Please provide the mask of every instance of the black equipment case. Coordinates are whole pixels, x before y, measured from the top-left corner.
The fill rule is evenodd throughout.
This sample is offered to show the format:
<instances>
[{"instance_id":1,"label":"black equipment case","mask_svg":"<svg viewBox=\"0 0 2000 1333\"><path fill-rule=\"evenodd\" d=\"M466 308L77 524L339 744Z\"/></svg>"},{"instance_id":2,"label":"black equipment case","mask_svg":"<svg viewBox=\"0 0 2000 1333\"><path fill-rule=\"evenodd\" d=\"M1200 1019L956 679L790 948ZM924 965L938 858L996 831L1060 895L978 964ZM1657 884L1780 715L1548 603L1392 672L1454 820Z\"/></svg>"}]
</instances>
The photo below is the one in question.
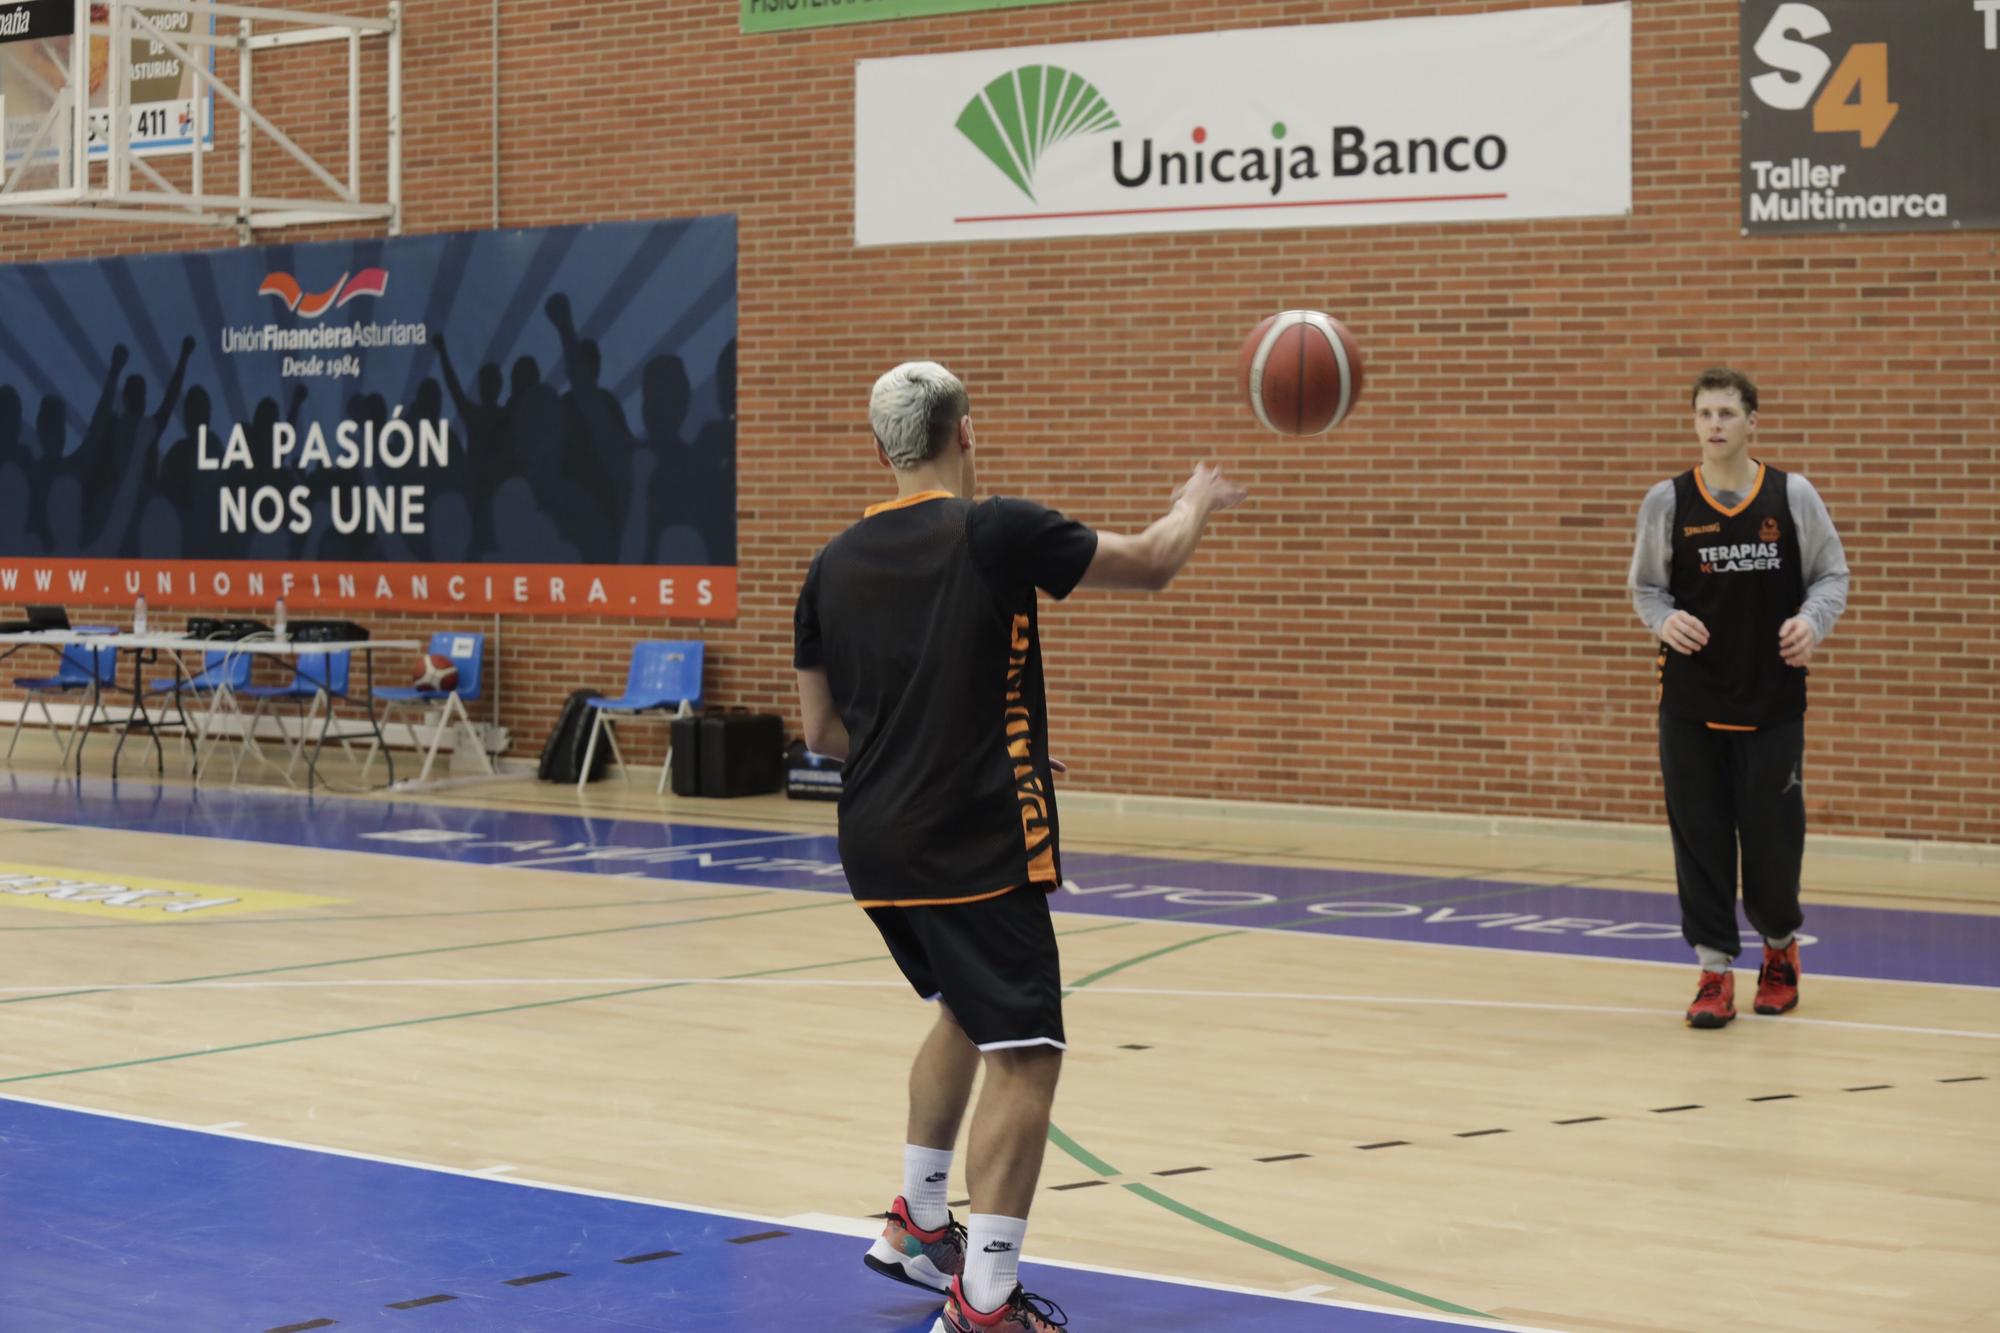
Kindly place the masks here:
<instances>
[{"instance_id":1,"label":"black equipment case","mask_svg":"<svg viewBox=\"0 0 2000 1333\"><path fill-rule=\"evenodd\" d=\"M700 756L701 716L691 715L672 717L670 724L670 789L675 796L702 796Z\"/></svg>"},{"instance_id":2,"label":"black equipment case","mask_svg":"<svg viewBox=\"0 0 2000 1333\"><path fill-rule=\"evenodd\" d=\"M783 718L778 715L733 711L705 713L699 720L696 766L699 774L699 795L706 797L731 797L778 792L784 785L785 741ZM675 793L681 794L678 778L675 782ZM675 758L678 769L679 752L677 744Z\"/></svg>"}]
</instances>

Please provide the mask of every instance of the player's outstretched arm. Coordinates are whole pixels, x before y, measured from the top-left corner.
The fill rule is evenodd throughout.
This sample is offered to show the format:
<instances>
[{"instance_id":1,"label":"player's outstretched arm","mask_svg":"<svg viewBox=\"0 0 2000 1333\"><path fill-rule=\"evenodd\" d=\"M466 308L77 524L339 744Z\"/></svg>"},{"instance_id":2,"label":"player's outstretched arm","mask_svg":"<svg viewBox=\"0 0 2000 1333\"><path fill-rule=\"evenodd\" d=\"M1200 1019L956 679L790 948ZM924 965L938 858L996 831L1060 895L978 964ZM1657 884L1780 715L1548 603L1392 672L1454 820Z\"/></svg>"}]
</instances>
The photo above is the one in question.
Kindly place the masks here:
<instances>
[{"instance_id":1,"label":"player's outstretched arm","mask_svg":"<svg viewBox=\"0 0 2000 1333\"><path fill-rule=\"evenodd\" d=\"M1177 490L1168 512L1135 537L1099 530L1096 553L1078 585L1084 587L1160 590L1166 588L1194 553L1201 540L1210 515L1236 506L1248 495L1245 488L1224 478L1218 468L1202 463Z\"/></svg>"},{"instance_id":2,"label":"player's outstretched arm","mask_svg":"<svg viewBox=\"0 0 2000 1333\"><path fill-rule=\"evenodd\" d=\"M815 753L832 758L844 760L848 756L850 737L835 706L825 670L816 668L797 670L804 736L808 748Z\"/></svg>"}]
</instances>

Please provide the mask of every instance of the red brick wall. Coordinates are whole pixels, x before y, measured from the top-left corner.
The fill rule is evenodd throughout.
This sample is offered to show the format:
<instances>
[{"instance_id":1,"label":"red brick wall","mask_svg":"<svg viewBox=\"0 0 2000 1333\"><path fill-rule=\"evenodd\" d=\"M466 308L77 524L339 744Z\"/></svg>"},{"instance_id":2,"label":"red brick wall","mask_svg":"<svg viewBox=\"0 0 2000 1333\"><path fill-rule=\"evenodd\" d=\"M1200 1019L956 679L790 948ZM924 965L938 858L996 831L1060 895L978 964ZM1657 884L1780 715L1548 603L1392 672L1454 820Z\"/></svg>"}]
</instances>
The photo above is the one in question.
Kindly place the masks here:
<instances>
[{"instance_id":1,"label":"red brick wall","mask_svg":"<svg viewBox=\"0 0 2000 1333\"><path fill-rule=\"evenodd\" d=\"M1480 0L1112 0L752 37L738 33L733 0L505 0L499 221L513 227L732 212L741 220L741 616L733 625L515 619L504 625L505 720L532 753L569 687L616 684L631 639L694 630L709 642L713 698L792 711L789 605L812 549L890 487L869 453L866 390L889 363L924 355L954 366L973 394L982 486L1035 497L1114 530L1142 527L1194 461L1218 459L1253 489L1171 590L1154 598L1083 593L1045 615L1056 751L1072 763L1071 788L1492 814L1653 822L1660 809L1651 735L1652 649L1623 594L1636 505L1649 484L1695 461L1685 385L1707 363L1739 364L1763 386L1760 454L1817 482L1843 534L1855 575L1850 611L1814 669L1808 793L1815 830L1918 839L2000 840L2000 701L1996 689L2000 391L1993 331L2000 319L1999 232L1745 239L1738 227L1737 5L1731 0L1639 0L1635 7L1635 213L1620 219L852 248L852 70L856 59L1031 43L1513 8ZM407 230L425 232L490 226L489 6L426 0L408 7ZM1289 445L1262 434L1232 394L1236 340L1263 314L1288 305L1328 308L1352 324L1370 356L1370 390L1350 423L1325 440ZM0 261L213 245L199 234L0 221ZM259 92L329 150L342 67L298 67Z\"/></svg>"}]
</instances>

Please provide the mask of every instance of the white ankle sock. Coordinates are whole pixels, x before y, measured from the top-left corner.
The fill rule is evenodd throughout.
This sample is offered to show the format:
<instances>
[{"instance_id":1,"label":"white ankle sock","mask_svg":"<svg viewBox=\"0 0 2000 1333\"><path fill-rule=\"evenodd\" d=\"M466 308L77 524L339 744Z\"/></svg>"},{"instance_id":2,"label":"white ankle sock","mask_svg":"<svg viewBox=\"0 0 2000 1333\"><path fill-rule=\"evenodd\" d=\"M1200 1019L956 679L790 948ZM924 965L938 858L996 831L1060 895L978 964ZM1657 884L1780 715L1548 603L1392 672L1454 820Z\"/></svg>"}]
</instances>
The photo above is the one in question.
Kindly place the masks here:
<instances>
[{"instance_id":1,"label":"white ankle sock","mask_svg":"<svg viewBox=\"0 0 2000 1333\"><path fill-rule=\"evenodd\" d=\"M1017 1284L1020 1253L1027 1225L1026 1219L975 1213L967 1218L968 1236L962 1287L966 1299L983 1315L1004 1306Z\"/></svg>"},{"instance_id":2,"label":"white ankle sock","mask_svg":"<svg viewBox=\"0 0 2000 1333\"><path fill-rule=\"evenodd\" d=\"M904 1183L903 1196L909 1208L911 1221L927 1232L943 1226L949 1221L948 1197L949 1175L954 1155L951 1149L937 1149L906 1143L904 1155Z\"/></svg>"},{"instance_id":3,"label":"white ankle sock","mask_svg":"<svg viewBox=\"0 0 2000 1333\"><path fill-rule=\"evenodd\" d=\"M1730 955L1713 947L1696 945L1696 952L1704 970L1719 973L1731 971L1732 959Z\"/></svg>"},{"instance_id":4,"label":"white ankle sock","mask_svg":"<svg viewBox=\"0 0 2000 1333\"><path fill-rule=\"evenodd\" d=\"M1767 947L1775 951L1782 951L1790 946L1796 938L1796 932L1779 939L1773 939L1767 936L1764 941Z\"/></svg>"}]
</instances>

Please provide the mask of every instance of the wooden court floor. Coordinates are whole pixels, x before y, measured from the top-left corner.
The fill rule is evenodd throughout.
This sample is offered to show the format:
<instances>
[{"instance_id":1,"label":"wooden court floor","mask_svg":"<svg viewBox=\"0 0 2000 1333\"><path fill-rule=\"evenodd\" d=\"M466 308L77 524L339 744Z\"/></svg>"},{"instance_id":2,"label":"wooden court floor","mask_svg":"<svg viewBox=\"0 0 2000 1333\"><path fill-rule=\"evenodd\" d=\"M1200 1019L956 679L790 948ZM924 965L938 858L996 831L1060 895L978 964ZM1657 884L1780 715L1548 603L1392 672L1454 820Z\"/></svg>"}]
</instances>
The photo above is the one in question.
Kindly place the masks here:
<instances>
[{"instance_id":1,"label":"wooden court floor","mask_svg":"<svg viewBox=\"0 0 2000 1333\"><path fill-rule=\"evenodd\" d=\"M2000 1330L2000 988L1993 981L1815 975L1809 947L1801 1010L1773 1020L1748 1013L1753 971L1739 972L1739 1022L1718 1033L1683 1027L1693 965L1291 929L1232 927L1195 908L1156 919L1096 910L1085 896L1059 914L1071 1043L1028 1249L1036 1256L1409 1310L1470 1309L1512 1323L1567 1330ZM525 849L505 867L409 857L383 845L277 846L245 822L196 833L49 818L71 786L27 740L0 780L0 874L59 873L234 897L249 907L218 917L121 917L70 903L0 893L0 1093L247 1135L770 1217L866 1218L897 1190L907 1062L928 1024L864 918L836 889L782 887L711 864L700 878L630 877ZM1107 865L1171 862L1243 885L1340 872L1348 899L1372 883L1454 884L1548 886L1673 917L1666 834L1556 827L1472 832L1445 820L1264 818L1073 798L1065 806L1065 851ZM1848 909L1923 939L1947 940L2000 914L2000 860L1977 852L1934 860L1817 845L1807 861L1808 932ZM517 780L395 800L400 813L492 811L501 830L549 816L697 825L736 838L831 831L831 808L773 798L719 803L654 797L650 780L574 791ZM354 800L294 798L299 820L326 822ZM1076 1333L1123 1328L1115 1311L1071 1309ZM143 812L152 784L126 777L118 794Z\"/></svg>"}]
</instances>

